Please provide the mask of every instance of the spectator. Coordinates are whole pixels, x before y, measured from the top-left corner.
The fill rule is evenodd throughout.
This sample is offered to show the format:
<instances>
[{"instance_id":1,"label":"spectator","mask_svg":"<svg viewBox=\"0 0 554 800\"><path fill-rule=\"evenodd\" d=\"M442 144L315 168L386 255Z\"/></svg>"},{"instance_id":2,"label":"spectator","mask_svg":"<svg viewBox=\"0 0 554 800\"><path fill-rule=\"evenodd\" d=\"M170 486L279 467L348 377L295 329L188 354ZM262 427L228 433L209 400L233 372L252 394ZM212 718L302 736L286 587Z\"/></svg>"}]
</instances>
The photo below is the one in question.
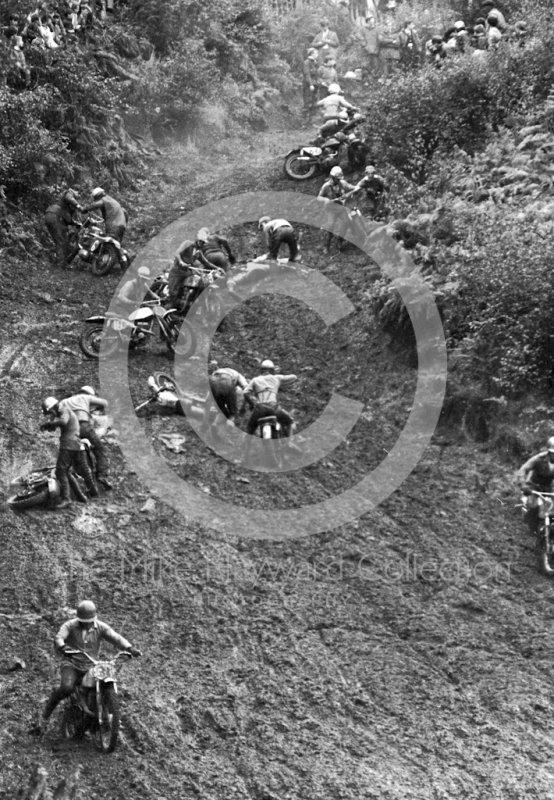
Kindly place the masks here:
<instances>
[{"instance_id":1,"label":"spectator","mask_svg":"<svg viewBox=\"0 0 554 800\"><path fill-rule=\"evenodd\" d=\"M446 58L450 58L454 56L459 52L458 47L458 43L456 34L456 30L454 26L452 26L445 31L443 38L443 46Z\"/></svg>"},{"instance_id":2,"label":"spectator","mask_svg":"<svg viewBox=\"0 0 554 800\"><path fill-rule=\"evenodd\" d=\"M389 17L387 26L379 36L379 58L383 74L386 78L399 66L400 60L400 45L399 34L395 34L391 32L393 19Z\"/></svg>"},{"instance_id":3,"label":"spectator","mask_svg":"<svg viewBox=\"0 0 554 800\"><path fill-rule=\"evenodd\" d=\"M327 56L324 61L324 64L318 68L318 100L322 99L328 95L328 89L329 85L338 81L338 75L335 66L335 62L331 56Z\"/></svg>"},{"instance_id":4,"label":"spectator","mask_svg":"<svg viewBox=\"0 0 554 800\"><path fill-rule=\"evenodd\" d=\"M45 224L55 245L57 262L62 269L66 269L75 256L78 250L78 245L72 249L69 241L68 226L74 222L74 213L81 209L77 201L77 194L74 189L69 189L60 195L56 202L48 207L45 213Z\"/></svg>"},{"instance_id":5,"label":"spectator","mask_svg":"<svg viewBox=\"0 0 554 800\"><path fill-rule=\"evenodd\" d=\"M31 83L31 72L26 62L25 55L23 51L23 38L18 35L11 38L12 44L12 56L15 67L19 71L25 82L25 87L28 88Z\"/></svg>"},{"instance_id":6,"label":"spectator","mask_svg":"<svg viewBox=\"0 0 554 800\"><path fill-rule=\"evenodd\" d=\"M462 21L457 21L454 26L456 31L455 37L456 36L458 52L463 53L468 51L469 47L469 35L464 22Z\"/></svg>"},{"instance_id":7,"label":"spectator","mask_svg":"<svg viewBox=\"0 0 554 800\"><path fill-rule=\"evenodd\" d=\"M438 68L442 67L446 55L443 38L441 35L435 34L431 39L427 41L425 51L425 56L427 63L431 64Z\"/></svg>"},{"instance_id":8,"label":"spectator","mask_svg":"<svg viewBox=\"0 0 554 800\"><path fill-rule=\"evenodd\" d=\"M498 30L502 33L507 30L507 24L505 19L503 15L498 8L495 7L493 0L483 0L481 7L482 14L487 18L487 24L488 22L488 17L492 14L497 17L498 22L497 26Z\"/></svg>"},{"instance_id":9,"label":"spectator","mask_svg":"<svg viewBox=\"0 0 554 800\"><path fill-rule=\"evenodd\" d=\"M472 36L471 37L471 44L474 49L474 53L477 52L477 53L485 51L487 47L487 40L485 28L484 24L476 24L474 27Z\"/></svg>"},{"instance_id":10,"label":"spectator","mask_svg":"<svg viewBox=\"0 0 554 800\"><path fill-rule=\"evenodd\" d=\"M325 57L330 56L336 61L336 53L339 46L339 40L336 32L330 30L328 18L323 18L320 23L321 29L314 38L311 46L319 52L319 63L323 65Z\"/></svg>"},{"instance_id":11,"label":"spectator","mask_svg":"<svg viewBox=\"0 0 554 800\"><path fill-rule=\"evenodd\" d=\"M517 43L520 47L524 46L528 38L529 34L526 23L523 21L519 21L515 23L512 32L512 40Z\"/></svg>"},{"instance_id":12,"label":"spectator","mask_svg":"<svg viewBox=\"0 0 554 800\"><path fill-rule=\"evenodd\" d=\"M10 14L8 20L8 24L4 26L0 29L3 36L7 39L11 38L19 33L19 20L16 14Z\"/></svg>"},{"instance_id":13,"label":"spectator","mask_svg":"<svg viewBox=\"0 0 554 800\"><path fill-rule=\"evenodd\" d=\"M25 42L36 47L45 48L45 43L42 35L42 31L40 25L40 19L38 14L33 14L24 29L23 34L22 33Z\"/></svg>"},{"instance_id":14,"label":"spectator","mask_svg":"<svg viewBox=\"0 0 554 800\"><path fill-rule=\"evenodd\" d=\"M315 104L317 99L316 90L319 78L318 73L317 50L314 48L309 48L307 57L303 63L303 94L304 110L309 116L315 111Z\"/></svg>"},{"instance_id":15,"label":"spectator","mask_svg":"<svg viewBox=\"0 0 554 800\"><path fill-rule=\"evenodd\" d=\"M418 67L421 62L421 42L414 25L413 21L406 21L399 35L400 51L400 58L401 66L405 69L413 69Z\"/></svg>"},{"instance_id":16,"label":"spectator","mask_svg":"<svg viewBox=\"0 0 554 800\"><path fill-rule=\"evenodd\" d=\"M502 33L497 25L499 21L497 15L492 13L487 18L487 24L488 28L486 32L487 44L488 49L493 50L497 49L500 41L502 38Z\"/></svg>"},{"instance_id":17,"label":"spectator","mask_svg":"<svg viewBox=\"0 0 554 800\"><path fill-rule=\"evenodd\" d=\"M59 48L60 44L56 42L53 26L50 15L44 12L41 16L39 22L39 26L42 38L47 49L52 50Z\"/></svg>"},{"instance_id":18,"label":"spectator","mask_svg":"<svg viewBox=\"0 0 554 800\"><path fill-rule=\"evenodd\" d=\"M367 66L368 72L372 75L379 73L379 35L374 16L368 16L365 20L365 25L361 28L359 33L367 58Z\"/></svg>"}]
</instances>

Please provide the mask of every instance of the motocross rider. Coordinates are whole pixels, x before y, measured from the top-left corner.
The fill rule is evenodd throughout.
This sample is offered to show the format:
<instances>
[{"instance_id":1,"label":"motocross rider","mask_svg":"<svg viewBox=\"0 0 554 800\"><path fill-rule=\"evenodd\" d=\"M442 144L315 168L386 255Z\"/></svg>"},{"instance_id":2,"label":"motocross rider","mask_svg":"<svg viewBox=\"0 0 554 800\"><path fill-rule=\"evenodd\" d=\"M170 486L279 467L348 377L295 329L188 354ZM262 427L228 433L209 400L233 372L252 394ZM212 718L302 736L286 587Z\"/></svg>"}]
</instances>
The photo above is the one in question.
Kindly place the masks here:
<instances>
[{"instance_id":1,"label":"motocross rider","mask_svg":"<svg viewBox=\"0 0 554 800\"><path fill-rule=\"evenodd\" d=\"M319 132L319 139L323 140L337 133L348 121L348 110L353 112L359 109L344 99L342 90L339 84L333 83L328 86L328 95L317 102L316 105L324 109L324 123Z\"/></svg>"},{"instance_id":2,"label":"motocross rider","mask_svg":"<svg viewBox=\"0 0 554 800\"><path fill-rule=\"evenodd\" d=\"M194 241L187 239L181 243L174 255L173 264L169 272L168 279L169 294L171 307L183 310L184 305L180 298L181 291L186 279L193 275L190 266L204 267L209 270L213 270L216 265L211 263L201 251Z\"/></svg>"},{"instance_id":3,"label":"motocross rider","mask_svg":"<svg viewBox=\"0 0 554 800\"><path fill-rule=\"evenodd\" d=\"M374 165L368 165L365 169L365 173L363 177L356 186L354 192L356 194L365 190L365 196L367 203L367 210L373 217L377 216L380 206L382 198L384 192L388 191L388 187L385 181L381 176L377 174L376 169Z\"/></svg>"},{"instance_id":4,"label":"motocross rider","mask_svg":"<svg viewBox=\"0 0 554 800\"><path fill-rule=\"evenodd\" d=\"M106 235L112 237L121 244L127 227L127 214L119 202L110 196L106 194L105 190L100 187L96 187L91 193L92 203L83 208L83 212L99 210L104 220ZM120 263L122 267L126 267L129 262L127 253L122 247L118 252Z\"/></svg>"},{"instance_id":5,"label":"motocross rider","mask_svg":"<svg viewBox=\"0 0 554 800\"><path fill-rule=\"evenodd\" d=\"M53 397L46 397L42 403L43 414L49 418L40 424L40 430L52 431L56 428L60 428L60 437L59 450L55 470L55 474L60 487L60 500L56 506L57 509L68 508L71 504L68 472L73 467L83 476L90 496L97 496L98 490L84 457L84 446L80 441L79 422L74 412L62 402Z\"/></svg>"},{"instance_id":6,"label":"motocross rider","mask_svg":"<svg viewBox=\"0 0 554 800\"><path fill-rule=\"evenodd\" d=\"M37 732L43 733L46 729L50 716L59 703L71 694L77 683L81 681L85 673L90 669L92 662L85 655L65 655L67 650L79 650L98 660L102 640L107 641L120 650L128 651L133 657L140 657L142 653L105 623L97 619L96 605L91 600L84 600L78 604L75 618L69 620L62 625L55 638L54 645L56 652L62 656L60 686L53 690L43 709Z\"/></svg>"},{"instance_id":7,"label":"motocross rider","mask_svg":"<svg viewBox=\"0 0 554 800\"><path fill-rule=\"evenodd\" d=\"M206 226L198 231L197 235L196 244L197 248L206 258L213 268L219 268L227 272L232 264L236 264L236 259L231 250L228 240L224 237L211 233Z\"/></svg>"},{"instance_id":8,"label":"motocross rider","mask_svg":"<svg viewBox=\"0 0 554 800\"><path fill-rule=\"evenodd\" d=\"M255 433L258 420L266 416L276 416L282 427L284 437L290 437L292 426L294 422L292 416L281 407L277 400L278 391L282 384L292 384L297 380L297 376L293 374L285 375L277 375L275 364L271 360L267 359L260 364L261 374L250 381L244 391L245 400L253 409L247 424L246 432L250 435L246 441L243 457L247 458L251 443L251 436ZM289 439L289 446L297 450L297 448Z\"/></svg>"},{"instance_id":9,"label":"motocross rider","mask_svg":"<svg viewBox=\"0 0 554 800\"><path fill-rule=\"evenodd\" d=\"M342 246L342 237L348 224L348 220L343 209L343 203L342 199L347 193L354 192L356 187L344 180L343 172L340 167L336 166L331 169L329 180L325 182L321 188L317 199L325 203L327 207L326 225L331 228L331 231L326 231L324 238L324 253L329 254L330 248L334 233L337 238L337 248L340 253Z\"/></svg>"},{"instance_id":10,"label":"motocross rider","mask_svg":"<svg viewBox=\"0 0 554 800\"><path fill-rule=\"evenodd\" d=\"M218 406L224 416L235 425L239 411L238 407L237 386L244 390L248 384L246 378L239 372L231 368L219 368L216 360L209 362L209 381L210 391L206 398L202 429L206 429L209 424L210 413L214 403Z\"/></svg>"},{"instance_id":11,"label":"motocross rider","mask_svg":"<svg viewBox=\"0 0 554 800\"><path fill-rule=\"evenodd\" d=\"M149 289L149 285L151 281L151 274L149 268L143 266L138 269L137 277L126 282L121 289L118 295L117 300L125 305L134 307L130 311L135 310L145 299L152 300L160 300L159 296Z\"/></svg>"},{"instance_id":12,"label":"motocross rider","mask_svg":"<svg viewBox=\"0 0 554 800\"><path fill-rule=\"evenodd\" d=\"M531 494L533 490L547 493L552 492L554 481L554 435L546 441L546 449L528 459L518 471L516 476L524 496L523 505L530 511L536 511L538 504L537 498ZM530 519L531 526L537 520ZM532 515L536 518L536 513Z\"/></svg>"},{"instance_id":13,"label":"motocross rider","mask_svg":"<svg viewBox=\"0 0 554 800\"><path fill-rule=\"evenodd\" d=\"M96 479L108 490L113 488L108 478L108 463L105 445L97 433L92 422L91 413L94 408L106 409L108 401L97 396L93 387L87 385L80 388L79 392L63 401L64 405L74 412L79 422L80 438L88 440L95 453L97 462L97 474Z\"/></svg>"},{"instance_id":14,"label":"motocross rider","mask_svg":"<svg viewBox=\"0 0 554 800\"><path fill-rule=\"evenodd\" d=\"M301 261L301 256L299 252L298 239L291 224L286 219L272 219L268 216L262 216L258 222L258 228L263 231L269 248L269 252L263 256L259 257L255 260L259 261L267 259L274 260L278 258L279 251L282 244L287 244L289 251L289 261Z\"/></svg>"}]
</instances>

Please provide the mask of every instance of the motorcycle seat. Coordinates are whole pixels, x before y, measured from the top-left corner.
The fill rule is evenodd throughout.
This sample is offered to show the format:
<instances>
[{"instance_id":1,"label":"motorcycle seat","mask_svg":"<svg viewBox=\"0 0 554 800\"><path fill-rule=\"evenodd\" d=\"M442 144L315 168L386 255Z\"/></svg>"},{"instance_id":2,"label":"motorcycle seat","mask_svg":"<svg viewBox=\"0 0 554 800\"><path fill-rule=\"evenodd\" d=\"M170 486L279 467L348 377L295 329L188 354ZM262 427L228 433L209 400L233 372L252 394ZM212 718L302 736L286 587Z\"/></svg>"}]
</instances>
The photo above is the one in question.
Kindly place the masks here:
<instances>
[{"instance_id":1,"label":"motorcycle seat","mask_svg":"<svg viewBox=\"0 0 554 800\"><path fill-rule=\"evenodd\" d=\"M259 426L263 424L276 422L278 418L274 415L272 416L268 416L261 418L256 421L256 424Z\"/></svg>"}]
</instances>

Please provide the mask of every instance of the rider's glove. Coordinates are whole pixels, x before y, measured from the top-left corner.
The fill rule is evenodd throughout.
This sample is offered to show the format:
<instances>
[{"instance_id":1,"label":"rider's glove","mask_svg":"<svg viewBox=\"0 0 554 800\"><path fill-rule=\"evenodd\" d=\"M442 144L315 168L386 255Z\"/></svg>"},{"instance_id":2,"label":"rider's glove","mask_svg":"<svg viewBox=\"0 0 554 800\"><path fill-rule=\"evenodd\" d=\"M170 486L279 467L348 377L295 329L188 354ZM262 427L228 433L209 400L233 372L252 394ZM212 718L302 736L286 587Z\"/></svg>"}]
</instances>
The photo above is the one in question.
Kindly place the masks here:
<instances>
[{"instance_id":1,"label":"rider's glove","mask_svg":"<svg viewBox=\"0 0 554 800\"><path fill-rule=\"evenodd\" d=\"M232 256L229 256L229 260L230 264L234 265L235 264L237 259L236 258L234 255L230 255Z\"/></svg>"},{"instance_id":2,"label":"rider's glove","mask_svg":"<svg viewBox=\"0 0 554 800\"><path fill-rule=\"evenodd\" d=\"M132 647L130 648L129 649L129 653L130 653L132 657L137 658L142 656L142 652L136 648Z\"/></svg>"}]
</instances>

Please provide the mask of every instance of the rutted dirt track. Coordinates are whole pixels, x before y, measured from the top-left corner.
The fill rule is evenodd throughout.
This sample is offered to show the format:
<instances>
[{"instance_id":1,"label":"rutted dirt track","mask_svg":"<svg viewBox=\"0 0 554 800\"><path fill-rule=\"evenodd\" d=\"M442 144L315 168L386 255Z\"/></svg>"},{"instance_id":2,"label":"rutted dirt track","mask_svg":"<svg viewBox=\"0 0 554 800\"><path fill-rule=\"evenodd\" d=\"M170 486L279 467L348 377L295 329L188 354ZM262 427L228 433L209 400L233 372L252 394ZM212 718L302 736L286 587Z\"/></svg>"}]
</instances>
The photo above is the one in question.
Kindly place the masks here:
<instances>
[{"instance_id":1,"label":"rutted dirt track","mask_svg":"<svg viewBox=\"0 0 554 800\"><path fill-rule=\"evenodd\" d=\"M149 495L113 446L109 449L117 488L88 507L60 513L36 511L17 516L1 505L0 637L3 658L24 658L27 670L0 674L0 788L7 799L34 763L40 762L55 777L82 763L83 798L166 798L284 800L445 798L554 798L550 760L552 737L552 585L538 575L534 543L519 520L508 469L470 443L443 436L430 446L416 471L388 501L356 523L326 534L278 543L227 537L188 522L157 501L152 512L140 512ZM282 400L303 426L315 418L334 389L366 403L364 414L347 441L323 462L291 476L265 476L241 471L209 452L182 418L148 416L143 425L152 437L173 430L186 436L185 454L164 454L177 472L206 491L235 503L271 509L318 501L354 484L397 441L412 400L416 374L403 353L392 350L375 329L365 291L376 270L352 247L339 257L323 261L318 233L307 231L302 242L307 262L335 281L357 306L357 313L326 335L299 305L264 298L236 311L213 347L216 358L252 376L259 358L270 356L301 380ZM104 307L120 276L97 281L84 270L62 275L40 262L12 266L3 304L0 400L3 484L28 466L47 462L55 452L55 439L37 435L41 396L96 382L96 365L83 360L76 346L79 319ZM144 659L129 665L122 676L123 742L114 756L99 757L89 743L64 743L54 723L42 741L27 735L37 707L57 675L51 637L79 598L94 597L104 618L144 650ZM134 222L144 242L185 209L243 190L295 188L283 181L273 156L302 134L262 136L242 166L223 163L195 184L176 153L144 189L153 205ZM160 345L130 359L131 388L137 402L147 397L147 375L171 366ZM229 232L239 254L252 256L259 244L253 225ZM319 181L304 188L315 194Z\"/></svg>"}]
</instances>

